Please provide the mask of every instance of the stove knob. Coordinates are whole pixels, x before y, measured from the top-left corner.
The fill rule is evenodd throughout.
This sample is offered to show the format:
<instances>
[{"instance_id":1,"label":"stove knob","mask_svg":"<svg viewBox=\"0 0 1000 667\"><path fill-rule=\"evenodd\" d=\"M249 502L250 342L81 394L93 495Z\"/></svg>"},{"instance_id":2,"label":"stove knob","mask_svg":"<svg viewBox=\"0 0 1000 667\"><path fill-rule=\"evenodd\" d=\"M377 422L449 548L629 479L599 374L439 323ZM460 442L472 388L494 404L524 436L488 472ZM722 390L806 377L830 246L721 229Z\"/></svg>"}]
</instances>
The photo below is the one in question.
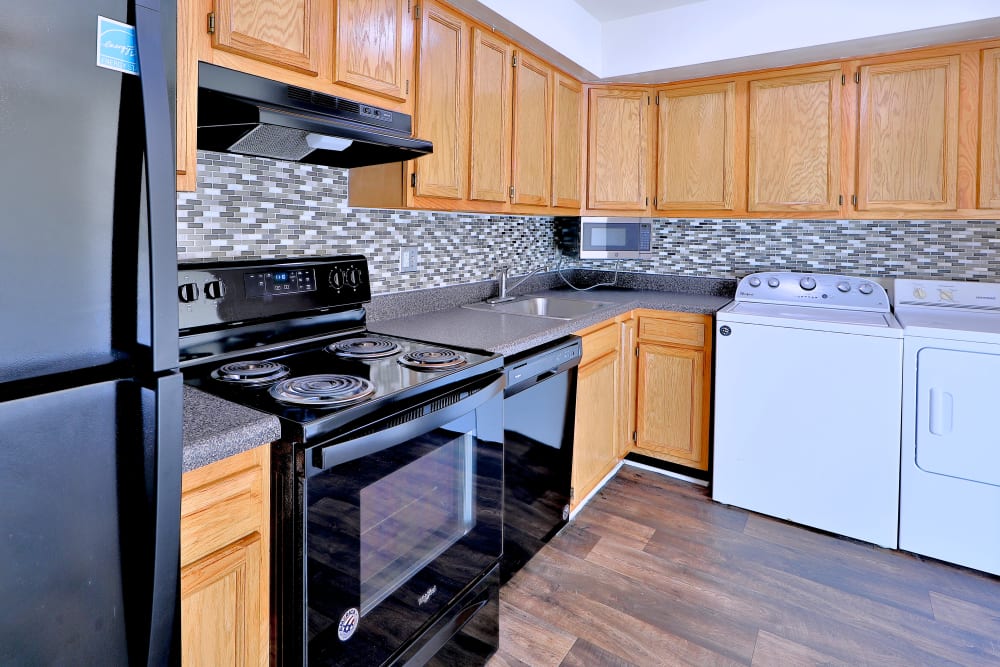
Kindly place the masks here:
<instances>
[{"instance_id":1,"label":"stove knob","mask_svg":"<svg viewBox=\"0 0 1000 667\"><path fill-rule=\"evenodd\" d=\"M925 299L927 295L926 290L920 287L918 287L913 290L913 294L914 298L921 300Z\"/></svg>"},{"instance_id":2,"label":"stove knob","mask_svg":"<svg viewBox=\"0 0 1000 667\"><path fill-rule=\"evenodd\" d=\"M772 288L776 288L780 286L780 281L779 279L775 277L770 277L767 282L768 286Z\"/></svg>"},{"instance_id":3,"label":"stove knob","mask_svg":"<svg viewBox=\"0 0 1000 667\"><path fill-rule=\"evenodd\" d=\"M809 276L807 276L802 278L799 282L799 286L804 290L809 291L815 289L816 285L815 279Z\"/></svg>"},{"instance_id":4,"label":"stove knob","mask_svg":"<svg viewBox=\"0 0 1000 667\"><path fill-rule=\"evenodd\" d=\"M346 283L351 287L357 288L361 280L360 275L360 271L356 268L352 267L346 270Z\"/></svg>"},{"instance_id":5,"label":"stove knob","mask_svg":"<svg viewBox=\"0 0 1000 667\"><path fill-rule=\"evenodd\" d=\"M837 289L841 292L846 293L851 290L851 286L849 282L845 281L841 281L836 284Z\"/></svg>"},{"instance_id":6,"label":"stove knob","mask_svg":"<svg viewBox=\"0 0 1000 667\"><path fill-rule=\"evenodd\" d=\"M329 285L335 289L338 290L342 289L344 285L344 274L338 269L332 269L329 274Z\"/></svg>"},{"instance_id":7,"label":"stove knob","mask_svg":"<svg viewBox=\"0 0 1000 667\"><path fill-rule=\"evenodd\" d=\"M225 288L224 283L220 280L214 280L216 281L211 281L205 284L204 289L205 298L212 300L220 299L225 296Z\"/></svg>"},{"instance_id":8,"label":"stove knob","mask_svg":"<svg viewBox=\"0 0 1000 667\"><path fill-rule=\"evenodd\" d=\"M858 288L859 292L864 295L869 295L873 293L874 289L872 284L868 283L862 283Z\"/></svg>"},{"instance_id":9,"label":"stove knob","mask_svg":"<svg viewBox=\"0 0 1000 667\"><path fill-rule=\"evenodd\" d=\"M180 285L178 289L179 299L182 303L189 303L195 301L199 298L199 289L197 284L193 283L185 283L187 284Z\"/></svg>"},{"instance_id":10,"label":"stove knob","mask_svg":"<svg viewBox=\"0 0 1000 667\"><path fill-rule=\"evenodd\" d=\"M761 279L758 277L754 276L754 277L749 278L748 282L750 286L755 287L755 288L760 286L761 284Z\"/></svg>"}]
</instances>

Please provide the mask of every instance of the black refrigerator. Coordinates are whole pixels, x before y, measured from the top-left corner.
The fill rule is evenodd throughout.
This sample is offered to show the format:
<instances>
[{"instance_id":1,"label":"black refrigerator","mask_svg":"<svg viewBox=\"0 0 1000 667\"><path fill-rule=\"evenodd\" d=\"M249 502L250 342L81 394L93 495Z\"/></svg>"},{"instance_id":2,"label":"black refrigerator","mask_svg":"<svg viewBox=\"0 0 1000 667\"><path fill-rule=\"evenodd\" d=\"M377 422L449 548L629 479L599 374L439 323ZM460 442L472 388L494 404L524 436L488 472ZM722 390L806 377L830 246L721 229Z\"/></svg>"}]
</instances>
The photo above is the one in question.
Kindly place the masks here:
<instances>
[{"instance_id":1,"label":"black refrigerator","mask_svg":"<svg viewBox=\"0 0 1000 667\"><path fill-rule=\"evenodd\" d=\"M174 89L176 6L159 0L0 0L0 351L0 665L159 665L179 662L179 528L181 472L182 382L177 369L176 241L172 93Z\"/></svg>"}]
</instances>

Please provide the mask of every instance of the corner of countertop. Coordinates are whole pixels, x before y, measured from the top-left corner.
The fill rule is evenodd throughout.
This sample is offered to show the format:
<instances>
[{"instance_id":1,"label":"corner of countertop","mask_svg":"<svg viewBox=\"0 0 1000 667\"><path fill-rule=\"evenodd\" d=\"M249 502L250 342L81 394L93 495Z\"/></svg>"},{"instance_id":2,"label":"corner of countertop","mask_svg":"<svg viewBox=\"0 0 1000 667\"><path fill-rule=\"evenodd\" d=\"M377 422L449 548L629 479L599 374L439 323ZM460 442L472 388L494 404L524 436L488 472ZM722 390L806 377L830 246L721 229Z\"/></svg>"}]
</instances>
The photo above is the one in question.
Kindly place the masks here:
<instances>
[{"instance_id":1,"label":"corner of countertop","mask_svg":"<svg viewBox=\"0 0 1000 667\"><path fill-rule=\"evenodd\" d=\"M233 403L185 385L183 397L183 471L187 472L274 441L281 436L280 422L276 417Z\"/></svg>"}]
</instances>

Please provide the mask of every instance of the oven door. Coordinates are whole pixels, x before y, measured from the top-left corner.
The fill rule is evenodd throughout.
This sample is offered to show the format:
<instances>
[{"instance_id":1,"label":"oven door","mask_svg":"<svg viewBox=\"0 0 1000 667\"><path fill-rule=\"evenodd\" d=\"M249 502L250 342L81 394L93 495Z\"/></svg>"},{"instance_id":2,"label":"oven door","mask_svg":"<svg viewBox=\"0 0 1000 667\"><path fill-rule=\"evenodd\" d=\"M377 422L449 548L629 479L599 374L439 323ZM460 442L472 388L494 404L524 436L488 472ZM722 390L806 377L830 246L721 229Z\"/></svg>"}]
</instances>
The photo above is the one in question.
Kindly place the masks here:
<instances>
[{"instance_id":1,"label":"oven door","mask_svg":"<svg viewBox=\"0 0 1000 667\"><path fill-rule=\"evenodd\" d=\"M305 651L309 665L379 665L392 660L443 614L498 561L502 548L503 429L502 424L503 376L493 375L433 400L387 417L353 435L305 451L303 585L305 592Z\"/></svg>"}]
</instances>

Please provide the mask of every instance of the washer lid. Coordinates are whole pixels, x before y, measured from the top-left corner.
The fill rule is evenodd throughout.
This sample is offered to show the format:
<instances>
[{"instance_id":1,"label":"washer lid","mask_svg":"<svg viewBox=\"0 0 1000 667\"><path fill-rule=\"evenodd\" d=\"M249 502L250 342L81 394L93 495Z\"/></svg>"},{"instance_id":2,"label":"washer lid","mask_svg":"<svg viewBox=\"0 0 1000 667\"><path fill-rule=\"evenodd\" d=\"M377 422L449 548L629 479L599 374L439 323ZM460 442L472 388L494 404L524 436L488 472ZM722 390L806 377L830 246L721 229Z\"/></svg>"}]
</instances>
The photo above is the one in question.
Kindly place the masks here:
<instances>
[{"instance_id":1,"label":"washer lid","mask_svg":"<svg viewBox=\"0 0 1000 667\"><path fill-rule=\"evenodd\" d=\"M890 313L859 310L849 310L777 304L769 304L749 302L734 302L719 311L717 318L719 322L738 322L835 332L898 338L902 336L902 331L895 319Z\"/></svg>"}]
</instances>

